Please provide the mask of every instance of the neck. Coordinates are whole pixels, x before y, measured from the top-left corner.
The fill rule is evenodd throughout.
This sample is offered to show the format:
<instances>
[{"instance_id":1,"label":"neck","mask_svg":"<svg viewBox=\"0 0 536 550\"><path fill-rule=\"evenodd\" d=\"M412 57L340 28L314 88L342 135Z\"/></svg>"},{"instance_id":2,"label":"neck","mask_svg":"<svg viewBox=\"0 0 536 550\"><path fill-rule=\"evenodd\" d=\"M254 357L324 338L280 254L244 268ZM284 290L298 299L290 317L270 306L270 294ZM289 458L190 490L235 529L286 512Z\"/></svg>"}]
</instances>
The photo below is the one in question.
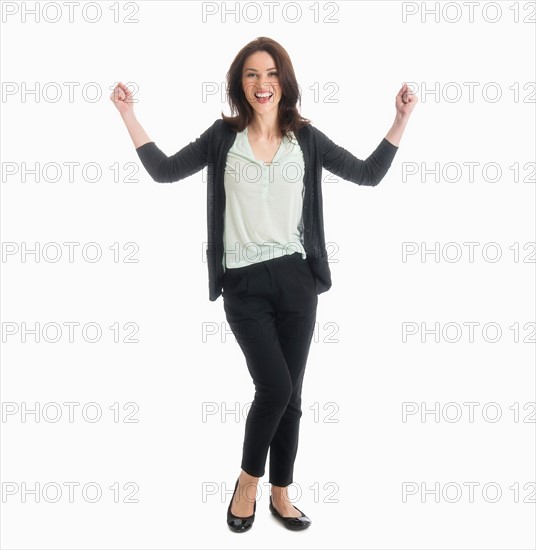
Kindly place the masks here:
<instances>
[{"instance_id":1,"label":"neck","mask_svg":"<svg viewBox=\"0 0 536 550\"><path fill-rule=\"evenodd\" d=\"M268 113L265 115L254 114L254 118L248 126L248 132L253 133L261 139L269 140L273 138L280 138L280 130L276 112L273 113Z\"/></svg>"}]
</instances>

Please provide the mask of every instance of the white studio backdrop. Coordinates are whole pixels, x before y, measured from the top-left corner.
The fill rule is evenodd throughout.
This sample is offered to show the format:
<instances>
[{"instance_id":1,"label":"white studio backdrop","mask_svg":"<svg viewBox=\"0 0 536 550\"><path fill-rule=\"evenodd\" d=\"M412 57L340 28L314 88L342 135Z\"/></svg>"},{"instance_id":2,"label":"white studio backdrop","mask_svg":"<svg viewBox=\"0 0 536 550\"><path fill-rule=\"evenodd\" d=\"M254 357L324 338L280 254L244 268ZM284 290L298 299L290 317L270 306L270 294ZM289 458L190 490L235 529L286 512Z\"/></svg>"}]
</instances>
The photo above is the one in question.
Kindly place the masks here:
<instances>
[{"instance_id":1,"label":"white studio backdrop","mask_svg":"<svg viewBox=\"0 0 536 550\"><path fill-rule=\"evenodd\" d=\"M180 549L184 548L409 549L527 549L535 547L535 246L535 45L534 2L330 2L136 2L3 2L1 30L1 192L2 288L1 548L9 549ZM300 443L291 495L314 524L300 535L283 529L268 513L269 478L261 479L255 524L249 534L238 538L225 524L226 509L239 472L245 416L254 391L242 353L226 323L222 298L210 303L204 254L206 237L206 170L173 184L156 184L142 167L129 136L109 96L118 80L136 90L136 116L156 144L169 156L193 140L229 109L225 99L225 75L237 51L259 35L274 38L289 52L302 90L301 113L335 142L363 160L374 150L394 121L396 92L407 81L419 98L389 172L376 188L359 186L323 171L324 222L334 286L319 296L317 326L304 381Z\"/></svg>"}]
</instances>

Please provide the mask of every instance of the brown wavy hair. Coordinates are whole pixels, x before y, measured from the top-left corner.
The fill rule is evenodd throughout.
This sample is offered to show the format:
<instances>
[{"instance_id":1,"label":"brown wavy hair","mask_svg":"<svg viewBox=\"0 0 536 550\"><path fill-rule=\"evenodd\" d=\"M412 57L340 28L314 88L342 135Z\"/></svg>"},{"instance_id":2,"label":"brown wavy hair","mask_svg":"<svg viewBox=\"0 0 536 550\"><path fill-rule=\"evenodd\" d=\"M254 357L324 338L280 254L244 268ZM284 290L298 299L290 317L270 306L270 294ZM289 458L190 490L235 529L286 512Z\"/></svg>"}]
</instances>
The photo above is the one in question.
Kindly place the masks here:
<instances>
[{"instance_id":1,"label":"brown wavy hair","mask_svg":"<svg viewBox=\"0 0 536 550\"><path fill-rule=\"evenodd\" d=\"M273 58L278 72L280 85L282 93L278 108L278 120L281 133L290 140L289 132L300 128L312 122L308 119L301 117L296 106L298 103L301 109L301 95L291 60L285 49L276 41L267 37L258 37L244 46L238 53L232 63L226 76L227 82L227 96L231 111L231 116L224 115L222 110L221 115L224 121L230 124L233 129L238 132L242 132L254 118L253 109L249 103L242 88L242 77L244 64L249 55L257 51L265 51Z\"/></svg>"}]
</instances>

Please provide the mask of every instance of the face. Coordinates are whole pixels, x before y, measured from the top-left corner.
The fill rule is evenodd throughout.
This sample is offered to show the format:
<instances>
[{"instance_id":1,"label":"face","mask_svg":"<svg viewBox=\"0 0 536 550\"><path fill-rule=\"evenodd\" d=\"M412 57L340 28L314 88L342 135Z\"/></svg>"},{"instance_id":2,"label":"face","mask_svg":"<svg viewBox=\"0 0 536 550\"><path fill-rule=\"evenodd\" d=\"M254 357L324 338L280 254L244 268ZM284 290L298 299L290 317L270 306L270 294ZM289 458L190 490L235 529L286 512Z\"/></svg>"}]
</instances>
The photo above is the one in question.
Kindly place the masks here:
<instances>
[{"instance_id":1,"label":"face","mask_svg":"<svg viewBox=\"0 0 536 550\"><path fill-rule=\"evenodd\" d=\"M273 110L277 110L280 99L282 94L279 82L278 70L272 57L266 51L257 51L249 56L244 62L242 76L242 85L247 100L253 109L260 114L265 114ZM258 96L259 92L268 92Z\"/></svg>"}]
</instances>

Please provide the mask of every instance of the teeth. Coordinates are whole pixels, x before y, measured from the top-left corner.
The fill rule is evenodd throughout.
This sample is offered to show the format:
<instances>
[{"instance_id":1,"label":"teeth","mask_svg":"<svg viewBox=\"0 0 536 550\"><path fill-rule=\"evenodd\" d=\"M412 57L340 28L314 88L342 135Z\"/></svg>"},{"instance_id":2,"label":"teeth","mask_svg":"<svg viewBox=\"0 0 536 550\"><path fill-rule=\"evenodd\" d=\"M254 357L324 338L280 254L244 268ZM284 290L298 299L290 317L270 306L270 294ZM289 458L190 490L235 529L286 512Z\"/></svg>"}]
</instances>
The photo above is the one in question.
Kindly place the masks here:
<instances>
[{"instance_id":1,"label":"teeth","mask_svg":"<svg viewBox=\"0 0 536 550\"><path fill-rule=\"evenodd\" d=\"M259 98L262 98L271 97L273 94L269 92L263 92L259 93L255 93L254 95Z\"/></svg>"}]
</instances>

